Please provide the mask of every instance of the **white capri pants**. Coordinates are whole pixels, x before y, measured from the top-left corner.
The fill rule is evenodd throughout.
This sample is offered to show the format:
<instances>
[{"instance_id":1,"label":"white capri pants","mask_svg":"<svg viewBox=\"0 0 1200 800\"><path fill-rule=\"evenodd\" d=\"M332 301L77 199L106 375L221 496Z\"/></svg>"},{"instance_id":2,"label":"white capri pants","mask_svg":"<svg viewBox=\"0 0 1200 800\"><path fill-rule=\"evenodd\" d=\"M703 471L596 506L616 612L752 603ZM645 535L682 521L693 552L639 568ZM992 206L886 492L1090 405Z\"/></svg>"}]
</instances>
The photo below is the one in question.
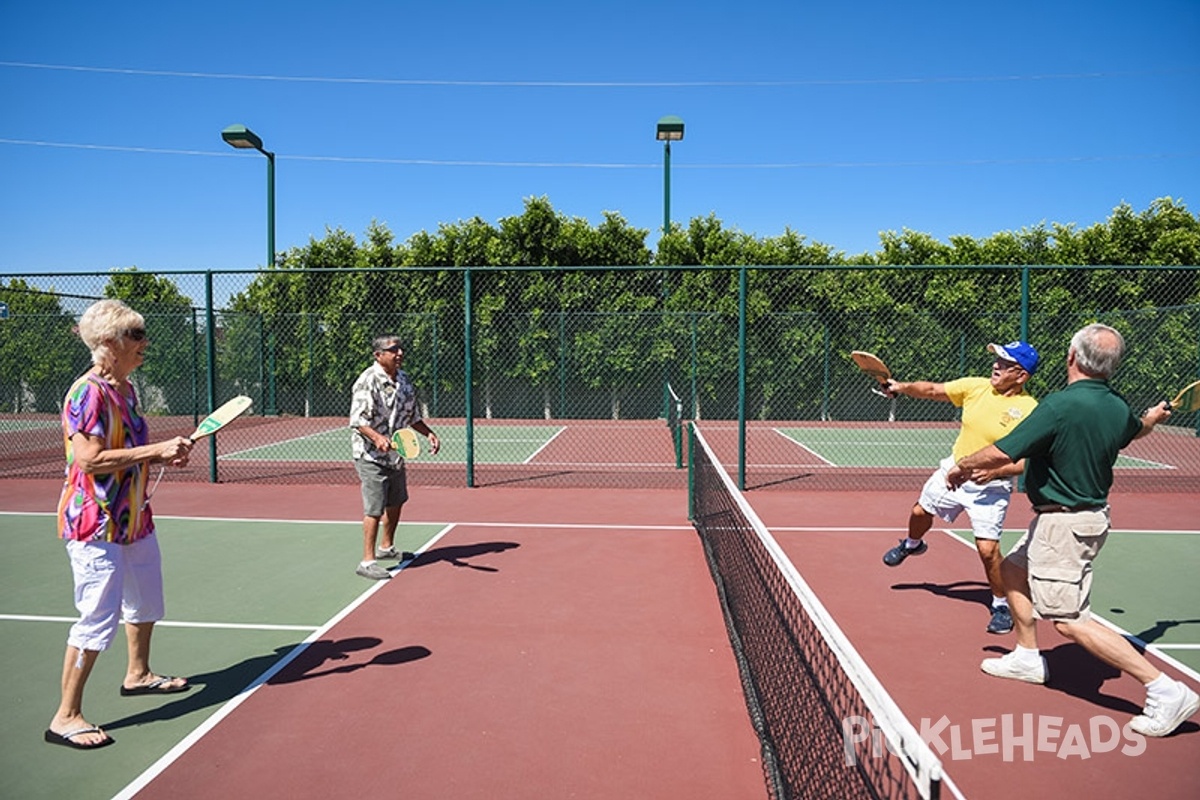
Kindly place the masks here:
<instances>
[{"instance_id":1,"label":"white capri pants","mask_svg":"<svg viewBox=\"0 0 1200 800\"><path fill-rule=\"evenodd\" d=\"M121 621L135 623L156 622L164 618L165 610L160 550L156 535L151 535L130 544L83 541L68 541L66 545L74 578L75 605L81 616L69 631L67 645L83 650L102 651L110 647Z\"/></svg>"}]
</instances>

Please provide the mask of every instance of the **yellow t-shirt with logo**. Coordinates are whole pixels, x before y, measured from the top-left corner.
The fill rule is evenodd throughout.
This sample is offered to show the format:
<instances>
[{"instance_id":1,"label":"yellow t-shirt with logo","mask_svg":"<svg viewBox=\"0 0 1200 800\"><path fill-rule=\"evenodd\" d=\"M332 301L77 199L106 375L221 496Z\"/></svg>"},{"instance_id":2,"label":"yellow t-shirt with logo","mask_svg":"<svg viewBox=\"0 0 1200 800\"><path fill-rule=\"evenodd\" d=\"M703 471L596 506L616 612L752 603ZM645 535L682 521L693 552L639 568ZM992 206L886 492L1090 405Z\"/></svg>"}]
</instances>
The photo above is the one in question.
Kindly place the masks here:
<instances>
[{"instance_id":1,"label":"yellow t-shirt with logo","mask_svg":"<svg viewBox=\"0 0 1200 800\"><path fill-rule=\"evenodd\" d=\"M949 399L954 405L962 408L962 424L953 448L953 456L956 461L993 443L1014 429L1037 406L1037 400L1027 393L1013 396L1002 395L993 388L988 378L978 377L967 377L946 382L943 386Z\"/></svg>"}]
</instances>

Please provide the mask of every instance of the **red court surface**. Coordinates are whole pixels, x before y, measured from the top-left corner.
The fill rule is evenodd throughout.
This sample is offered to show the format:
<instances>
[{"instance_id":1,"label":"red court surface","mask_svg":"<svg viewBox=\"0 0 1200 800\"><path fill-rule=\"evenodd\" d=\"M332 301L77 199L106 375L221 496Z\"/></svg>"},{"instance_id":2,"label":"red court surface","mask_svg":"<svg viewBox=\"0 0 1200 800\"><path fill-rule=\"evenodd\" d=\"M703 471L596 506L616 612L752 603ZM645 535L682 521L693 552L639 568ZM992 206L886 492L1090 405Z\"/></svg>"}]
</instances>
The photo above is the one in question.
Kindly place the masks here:
<instances>
[{"instance_id":1,"label":"red court surface","mask_svg":"<svg viewBox=\"0 0 1200 800\"><path fill-rule=\"evenodd\" d=\"M412 521L464 521L320 637L320 641L248 697L142 788L137 798L286 797L527 798L766 798L759 743L751 726L713 584L679 491L604 492L445 490L418 488L405 512ZM156 514L354 520L361 510L357 487L245 487L174 484L155 499ZM0 481L0 507L10 510L47 510L45 490L37 486L14 494L15 483Z\"/></svg>"}]
</instances>

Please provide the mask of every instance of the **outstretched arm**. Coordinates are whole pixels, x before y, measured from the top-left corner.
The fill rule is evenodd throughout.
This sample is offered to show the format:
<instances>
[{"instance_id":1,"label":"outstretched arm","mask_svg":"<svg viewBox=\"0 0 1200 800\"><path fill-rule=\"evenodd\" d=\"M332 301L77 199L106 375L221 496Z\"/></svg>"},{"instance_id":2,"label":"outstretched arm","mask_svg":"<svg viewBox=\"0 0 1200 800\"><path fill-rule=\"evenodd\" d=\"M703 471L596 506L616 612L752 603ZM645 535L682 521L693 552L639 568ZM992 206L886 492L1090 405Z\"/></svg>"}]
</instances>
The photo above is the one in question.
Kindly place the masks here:
<instances>
[{"instance_id":1,"label":"outstretched arm","mask_svg":"<svg viewBox=\"0 0 1200 800\"><path fill-rule=\"evenodd\" d=\"M926 381L900 382L889 378L885 387L885 391L889 396L904 395L915 398L945 402L949 402L950 398L946 393L943 383Z\"/></svg>"}]
</instances>

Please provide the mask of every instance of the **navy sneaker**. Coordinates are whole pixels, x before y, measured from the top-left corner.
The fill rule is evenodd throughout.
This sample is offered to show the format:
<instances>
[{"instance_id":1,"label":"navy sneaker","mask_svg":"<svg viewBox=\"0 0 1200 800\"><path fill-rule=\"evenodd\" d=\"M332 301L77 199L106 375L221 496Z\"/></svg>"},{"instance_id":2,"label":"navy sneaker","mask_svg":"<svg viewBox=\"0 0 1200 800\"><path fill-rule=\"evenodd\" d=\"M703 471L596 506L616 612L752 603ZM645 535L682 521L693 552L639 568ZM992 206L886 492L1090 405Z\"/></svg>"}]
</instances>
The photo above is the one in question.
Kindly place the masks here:
<instances>
[{"instance_id":1,"label":"navy sneaker","mask_svg":"<svg viewBox=\"0 0 1200 800\"><path fill-rule=\"evenodd\" d=\"M926 552L928 546L922 539L917 547L909 549L906 545L906 539L901 539L896 547L892 548L885 553L883 557L883 561L886 565L894 567L900 565L907 557L915 555L920 555Z\"/></svg>"},{"instance_id":2,"label":"navy sneaker","mask_svg":"<svg viewBox=\"0 0 1200 800\"><path fill-rule=\"evenodd\" d=\"M992 616L986 630L991 634L1006 634L1012 631L1014 626L1010 610L1008 606L994 606L992 609Z\"/></svg>"}]
</instances>

